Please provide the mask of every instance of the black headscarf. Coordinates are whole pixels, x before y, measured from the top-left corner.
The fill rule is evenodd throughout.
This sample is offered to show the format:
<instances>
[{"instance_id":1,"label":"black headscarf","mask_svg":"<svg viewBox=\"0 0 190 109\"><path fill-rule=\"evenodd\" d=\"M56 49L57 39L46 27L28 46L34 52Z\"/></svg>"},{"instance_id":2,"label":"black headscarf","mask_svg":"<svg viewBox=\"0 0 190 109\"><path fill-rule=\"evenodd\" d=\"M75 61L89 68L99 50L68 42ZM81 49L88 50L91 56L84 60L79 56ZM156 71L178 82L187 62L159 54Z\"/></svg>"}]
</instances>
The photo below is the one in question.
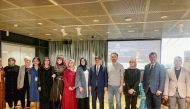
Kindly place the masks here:
<instances>
[{"instance_id":1,"label":"black headscarf","mask_svg":"<svg viewBox=\"0 0 190 109\"><path fill-rule=\"evenodd\" d=\"M80 59L80 63L79 68L80 66L83 70L84 71L88 70L87 69L87 60L84 58L82 58ZM82 65L81 63L82 59L84 59L85 63L85 65Z\"/></svg>"}]
</instances>

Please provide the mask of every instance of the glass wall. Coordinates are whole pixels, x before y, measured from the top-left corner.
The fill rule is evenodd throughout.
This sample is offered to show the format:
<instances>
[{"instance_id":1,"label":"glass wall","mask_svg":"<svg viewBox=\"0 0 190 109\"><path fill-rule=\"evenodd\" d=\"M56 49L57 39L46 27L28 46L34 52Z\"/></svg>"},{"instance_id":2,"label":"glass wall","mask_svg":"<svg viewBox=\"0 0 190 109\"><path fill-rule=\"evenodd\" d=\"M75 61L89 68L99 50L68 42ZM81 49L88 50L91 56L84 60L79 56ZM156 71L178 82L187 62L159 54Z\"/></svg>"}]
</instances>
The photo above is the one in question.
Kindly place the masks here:
<instances>
[{"instance_id":1,"label":"glass wall","mask_svg":"<svg viewBox=\"0 0 190 109\"><path fill-rule=\"evenodd\" d=\"M24 59L25 56L30 56L32 59L35 55L35 47L23 45L16 44L6 43L2 42L2 47L1 45L2 49L2 56L3 66L7 66L8 64L8 58L10 57L14 57L16 60L16 64L19 65L23 65L24 63L23 59Z\"/></svg>"}]
</instances>

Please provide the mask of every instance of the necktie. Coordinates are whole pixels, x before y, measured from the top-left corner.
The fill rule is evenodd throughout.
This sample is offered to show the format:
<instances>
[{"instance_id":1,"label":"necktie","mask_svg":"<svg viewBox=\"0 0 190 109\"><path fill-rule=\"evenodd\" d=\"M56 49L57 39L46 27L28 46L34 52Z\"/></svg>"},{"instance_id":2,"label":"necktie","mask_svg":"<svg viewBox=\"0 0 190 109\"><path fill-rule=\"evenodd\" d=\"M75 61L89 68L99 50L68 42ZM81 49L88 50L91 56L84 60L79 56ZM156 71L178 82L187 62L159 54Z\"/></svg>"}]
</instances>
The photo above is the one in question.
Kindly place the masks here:
<instances>
[{"instance_id":1,"label":"necktie","mask_svg":"<svg viewBox=\"0 0 190 109\"><path fill-rule=\"evenodd\" d=\"M96 73L98 76L99 70L99 66L97 66L96 69Z\"/></svg>"},{"instance_id":2,"label":"necktie","mask_svg":"<svg viewBox=\"0 0 190 109\"><path fill-rule=\"evenodd\" d=\"M150 76L154 68L154 65L151 65L149 71L149 76Z\"/></svg>"}]
</instances>

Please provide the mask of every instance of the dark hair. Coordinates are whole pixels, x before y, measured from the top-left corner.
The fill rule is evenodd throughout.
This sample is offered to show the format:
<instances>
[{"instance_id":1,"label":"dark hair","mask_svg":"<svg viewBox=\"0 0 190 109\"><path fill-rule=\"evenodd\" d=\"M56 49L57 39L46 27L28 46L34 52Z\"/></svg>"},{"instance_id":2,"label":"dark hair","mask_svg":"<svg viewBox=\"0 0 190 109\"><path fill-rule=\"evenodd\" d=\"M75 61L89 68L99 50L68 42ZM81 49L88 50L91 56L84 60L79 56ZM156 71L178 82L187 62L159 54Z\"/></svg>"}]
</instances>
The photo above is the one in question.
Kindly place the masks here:
<instances>
[{"instance_id":1,"label":"dark hair","mask_svg":"<svg viewBox=\"0 0 190 109\"><path fill-rule=\"evenodd\" d=\"M118 53L114 52L110 54L113 55L113 54L117 56L118 58Z\"/></svg>"},{"instance_id":2,"label":"dark hair","mask_svg":"<svg viewBox=\"0 0 190 109\"><path fill-rule=\"evenodd\" d=\"M84 58L82 58L80 59L80 63L79 68L80 66L83 70L84 72L87 68L87 60ZM84 59L85 63L85 65L82 65L81 63L82 59Z\"/></svg>"},{"instance_id":3,"label":"dark hair","mask_svg":"<svg viewBox=\"0 0 190 109\"><path fill-rule=\"evenodd\" d=\"M101 56L95 56L95 61L97 59L102 60Z\"/></svg>"},{"instance_id":4,"label":"dark hair","mask_svg":"<svg viewBox=\"0 0 190 109\"><path fill-rule=\"evenodd\" d=\"M32 59L32 63L36 58L39 62L38 66L40 67L41 65L41 61L39 57L35 57ZM33 65L34 67L34 64Z\"/></svg>"},{"instance_id":5,"label":"dark hair","mask_svg":"<svg viewBox=\"0 0 190 109\"><path fill-rule=\"evenodd\" d=\"M44 57L42 65L43 67L45 64L45 60L48 59L49 61L49 66L51 66L51 62L49 57Z\"/></svg>"},{"instance_id":6,"label":"dark hair","mask_svg":"<svg viewBox=\"0 0 190 109\"><path fill-rule=\"evenodd\" d=\"M151 52L149 55L149 57L153 55L155 55L157 58L157 53L155 52Z\"/></svg>"}]
</instances>

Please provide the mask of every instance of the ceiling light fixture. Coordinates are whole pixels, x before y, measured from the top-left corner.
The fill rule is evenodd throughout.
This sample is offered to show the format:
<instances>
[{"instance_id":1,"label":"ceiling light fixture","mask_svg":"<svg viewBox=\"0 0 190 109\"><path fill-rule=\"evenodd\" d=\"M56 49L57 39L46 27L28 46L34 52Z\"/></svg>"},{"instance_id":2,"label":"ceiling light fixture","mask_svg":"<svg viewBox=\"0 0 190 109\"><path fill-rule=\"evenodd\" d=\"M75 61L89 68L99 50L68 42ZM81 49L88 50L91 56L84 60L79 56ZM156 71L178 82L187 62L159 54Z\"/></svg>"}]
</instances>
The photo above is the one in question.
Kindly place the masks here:
<instances>
[{"instance_id":1,"label":"ceiling light fixture","mask_svg":"<svg viewBox=\"0 0 190 109\"><path fill-rule=\"evenodd\" d=\"M78 28L75 28L77 32L77 36L81 36L82 34L81 33L81 29L83 28L80 27L76 27Z\"/></svg>"},{"instance_id":2,"label":"ceiling light fixture","mask_svg":"<svg viewBox=\"0 0 190 109\"><path fill-rule=\"evenodd\" d=\"M43 23L39 22L40 23L36 23L39 25L43 25Z\"/></svg>"},{"instance_id":3,"label":"ceiling light fixture","mask_svg":"<svg viewBox=\"0 0 190 109\"><path fill-rule=\"evenodd\" d=\"M156 29L153 31L157 32L160 30Z\"/></svg>"},{"instance_id":4,"label":"ceiling light fixture","mask_svg":"<svg viewBox=\"0 0 190 109\"><path fill-rule=\"evenodd\" d=\"M13 25L14 27L18 27L18 25L16 24Z\"/></svg>"},{"instance_id":5,"label":"ceiling light fixture","mask_svg":"<svg viewBox=\"0 0 190 109\"><path fill-rule=\"evenodd\" d=\"M48 33L44 35L48 36L52 35Z\"/></svg>"},{"instance_id":6,"label":"ceiling light fixture","mask_svg":"<svg viewBox=\"0 0 190 109\"><path fill-rule=\"evenodd\" d=\"M98 19L95 19L92 21L96 23L100 21Z\"/></svg>"},{"instance_id":7,"label":"ceiling light fixture","mask_svg":"<svg viewBox=\"0 0 190 109\"><path fill-rule=\"evenodd\" d=\"M132 18L127 17L126 19L125 17L125 21L128 22L132 21Z\"/></svg>"},{"instance_id":8,"label":"ceiling light fixture","mask_svg":"<svg viewBox=\"0 0 190 109\"><path fill-rule=\"evenodd\" d=\"M127 27L131 28L133 26L130 25Z\"/></svg>"},{"instance_id":9,"label":"ceiling light fixture","mask_svg":"<svg viewBox=\"0 0 190 109\"><path fill-rule=\"evenodd\" d=\"M165 19L169 17L167 16L161 16L161 19Z\"/></svg>"},{"instance_id":10,"label":"ceiling light fixture","mask_svg":"<svg viewBox=\"0 0 190 109\"><path fill-rule=\"evenodd\" d=\"M68 35L68 32L67 34L64 27L62 30L61 28L62 35L64 36Z\"/></svg>"},{"instance_id":11,"label":"ceiling light fixture","mask_svg":"<svg viewBox=\"0 0 190 109\"><path fill-rule=\"evenodd\" d=\"M57 3L53 0L49 0L51 3L57 6L59 4Z\"/></svg>"},{"instance_id":12,"label":"ceiling light fixture","mask_svg":"<svg viewBox=\"0 0 190 109\"><path fill-rule=\"evenodd\" d=\"M135 32L135 30L128 30L129 33Z\"/></svg>"}]
</instances>

